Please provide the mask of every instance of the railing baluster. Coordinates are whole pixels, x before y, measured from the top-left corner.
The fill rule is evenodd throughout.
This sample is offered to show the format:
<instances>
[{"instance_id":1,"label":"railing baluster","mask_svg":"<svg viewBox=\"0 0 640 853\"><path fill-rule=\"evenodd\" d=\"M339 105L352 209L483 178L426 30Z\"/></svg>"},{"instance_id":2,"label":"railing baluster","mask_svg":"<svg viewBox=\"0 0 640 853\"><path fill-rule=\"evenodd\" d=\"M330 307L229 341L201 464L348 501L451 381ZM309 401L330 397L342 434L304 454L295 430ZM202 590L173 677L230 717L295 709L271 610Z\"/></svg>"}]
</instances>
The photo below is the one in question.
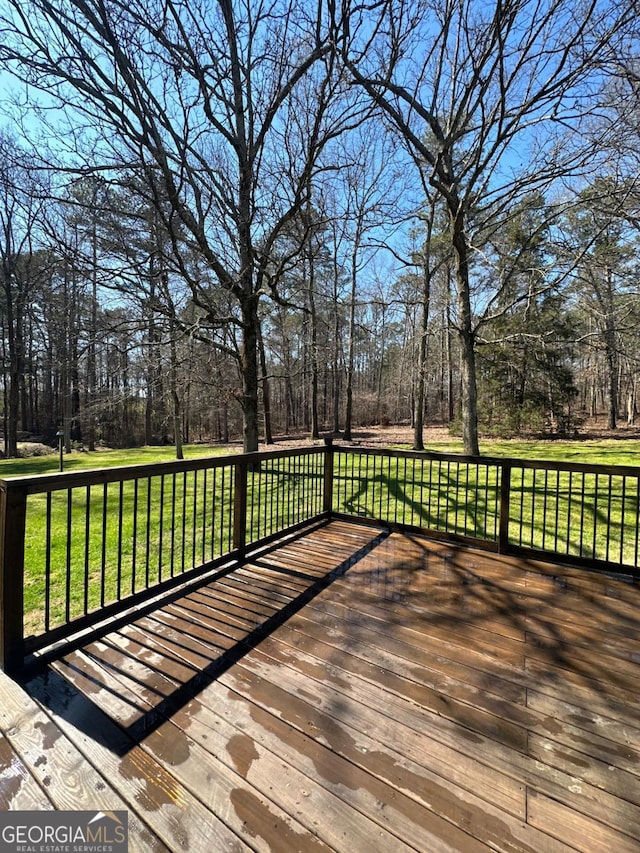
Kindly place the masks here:
<instances>
[{"instance_id":1,"label":"railing baluster","mask_svg":"<svg viewBox=\"0 0 640 853\"><path fill-rule=\"evenodd\" d=\"M164 509L165 487L165 475L161 473L159 487L160 493L159 492L158 536L158 558L157 562L158 566L157 579L159 583L162 579L163 548L164 544Z\"/></svg>"},{"instance_id":2,"label":"railing baluster","mask_svg":"<svg viewBox=\"0 0 640 853\"><path fill-rule=\"evenodd\" d=\"M174 578L175 554L176 526L176 507L177 485L177 473L172 473L171 504L171 523L170 546L170 577Z\"/></svg>"},{"instance_id":3,"label":"railing baluster","mask_svg":"<svg viewBox=\"0 0 640 853\"><path fill-rule=\"evenodd\" d=\"M101 553L100 558L100 606L104 608L106 600L106 585L107 563L107 534L108 528L107 524L108 516L108 483L104 482L103 487L102 515Z\"/></svg>"},{"instance_id":4,"label":"railing baluster","mask_svg":"<svg viewBox=\"0 0 640 853\"><path fill-rule=\"evenodd\" d=\"M235 487L234 491L233 540L233 548L242 554L244 552L247 539L246 535L247 513L247 463L240 458L236 463L235 468L234 483Z\"/></svg>"},{"instance_id":5,"label":"railing baluster","mask_svg":"<svg viewBox=\"0 0 640 853\"><path fill-rule=\"evenodd\" d=\"M150 584L150 563L151 551L150 547L151 541L151 507L152 503L151 499L152 495L152 482L151 477L147 477L147 484L146 518L145 543L145 551L146 555L145 560L145 587L148 588Z\"/></svg>"},{"instance_id":6,"label":"railing baluster","mask_svg":"<svg viewBox=\"0 0 640 853\"><path fill-rule=\"evenodd\" d=\"M619 564L623 564L625 537L626 526L625 522L626 506L626 495L627 477L623 475L622 480L621 507L620 534L620 544L618 560Z\"/></svg>"},{"instance_id":7,"label":"railing baluster","mask_svg":"<svg viewBox=\"0 0 640 853\"><path fill-rule=\"evenodd\" d=\"M499 530L498 545L499 553L507 553L509 549L510 498L511 488L511 480L512 468L510 463L506 462L501 465L500 494L500 499Z\"/></svg>"},{"instance_id":8,"label":"railing baluster","mask_svg":"<svg viewBox=\"0 0 640 853\"><path fill-rule=\"evenodd\" d=\"M44 624L45 632L49 631L51 623L51 614L50 610L51 606L51 524L52 502L52 493L47 491L46 498L45 542L45 603Z\"/></svg>"},{"instance_id":9,"label":"railing baluster","mask_svg":"<svg viewBox=\"0 0 640 853\"><path fill-rule=\"evenodd\" d=\"M207 527L207 500L208 496L207 492L208 482L208 477L209 469L205 468L203 474L203 489L202 512L201 541L201 563L204 564L206 560L205 553L206 555Z\"/></svg>"},{"instance_id":10,"label":"railing baluster","mask_svg":"<svg viewBox=\"0 0 640 853\"><path fill-rule=\"evenodd\" d=\"M599 474L596 473L595 478L594 498L593 523L592 558L596 558L597 552L597 532L598 510L598 498Z\"/></svg>"},{"instance_id":11,"label":"railing baluster","mask_svg":"<svg viewBox=\"0 0 640 853\"><path fill-rule=\"evenodd\" d=\"M131 577L131 593L133 594L136 590L137 551L137 534L138 512L138 504L139 482L137 478L134 481L133 504L133 518L132 541Z\"/></svg>"},{"instance_id":12,"label":"railing baluster","mask_svg":"<svg viewBox=\"0 0 640 853\"><path fill-rule=\"evenodd\" d=\"M89 608L89 580L90 550L90 519L91 497L91 485L86 486L85 509L85 537L84 560L83 595L83 613L86 614Z\"/></svg>"},{"instance_id":13,"label":"railing baluster","mask_svg":"<svg viewBox=\"0 0 640 853\"><path fill-rule=\"evenodd\" d=\"M611 541L612 504L612 485L613 479L610 473L607 480L609 485L608 489L607 512L607 523L608 531L604 541L606 542L605 549L605 560L609 562L609 557Z\"/></svg>"},{"instance_id":14,"label":"railing baluster","mask_svg":"<svg viewBox=\"0 0 640 853\"><path fill-rule=\"evenodd\" d=\"M180 558L181 573L184 573L185 569L186 554L187 518L187 479L188 475L186 469L183 473L182 482L182 500L181 507L182 511L181 528L181 560Z\"/></svg>"},{"instance_id":15,"label":"railing baluster","mask_svg":"<svg viewBox=\"0 0 640 853\"><path fill-rule=\"evenodd\" d=\"M72 489L68 488L67 493L66 535L66 553L65 592L65 621L69 622L70 616L71 580L72 556Z\"/></svg>"},{"instance_id":16,"label":"railing baluster","mask_svg":"<svg viewBox=\"0 0 640 853\"><path fill-rule=\"evenodd\" d=\"M525 468L519 468L521 476L520 493L520 504L519 527L519 538L518 543L521 548L523 544L524 516L525 496ZM532 474L533 479L534 474Z\"/></svg>"},{"instance_id":17,"label":"railing baluster","mask_svg":"<svg viewBox=\"0 0 640 853\"><path fill-rule=\"evenodd\" d=\"M193 473L193 506L190 514L192 530L192 558L191 563L193 569L197 564L196 556L197 548L197 523L196 523L198 512L198 472L196 469Z\"/></svg>"},{"instance_id":18,"label":"railing baluster","mask_svg":"<svg viewBox=\"0 0 640 853\"><path fill-rule=\"evenodd\" d=\"M560 472L556 471L555 473L556 483L556 489L555 498L556 502L555 509L555 526L554 549L556 552L558 549L559 517L560 507Z\"/></svg>"},{"instance_id":19,"label":"railing baluster","mask_svg":"<svg viewBox=\"0 0 640 853\"><path fill-rule=\"evenodd\" d=\"M579 510L580 515L579 522L579 555L582 559L584 552L584 534L585 512L586 475L586 472L581 472L581 486Z\"/></svg>"},{"instance_id":20,"label":"railing baluster","mask_svg":"<svg viewBox=\"0 0 640 853\"><path fill-rule=\"evenodd\" d=\"M120 481L119 486L118 521L118 544L117 567L117 594L118 602L122 597L122 555L123 551L122 547L123 541L123 508L124 482Z\"/></svg>"},{"instance_id":21,"label":"railing baluster","mask_svg":"<svg viewBox=\"0 0 640 853\"><path fill-rule=\"evenodd\" d=\"M638 566L639 562L640 534L640 476L636 476L635 499L635 511L633 515L635 519L635 537L634 560L634 565Z\"/></svg>"},{"instance_id":22,"label":"railing baluster","mask_svg":"<svg viewBox=\"0 0 640 853\"><path fill-rule=\"evenodd\" d=\"M572 525L571 527L572 513L573 483L573 471L569 471L568 489L567 512L567 518L566 539L567 543L565 551L567 555L570 553L571 537Z\"/></svg>"}]
</instances>

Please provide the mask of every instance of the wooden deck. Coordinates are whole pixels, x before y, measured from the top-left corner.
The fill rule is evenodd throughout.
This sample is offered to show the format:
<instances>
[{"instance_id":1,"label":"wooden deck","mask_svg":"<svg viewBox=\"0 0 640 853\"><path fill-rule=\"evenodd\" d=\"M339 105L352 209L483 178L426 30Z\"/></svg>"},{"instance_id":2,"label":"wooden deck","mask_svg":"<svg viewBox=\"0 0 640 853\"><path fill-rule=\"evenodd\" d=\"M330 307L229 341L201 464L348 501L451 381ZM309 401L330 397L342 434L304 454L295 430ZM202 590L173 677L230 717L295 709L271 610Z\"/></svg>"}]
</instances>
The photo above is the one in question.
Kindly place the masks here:
<instances>
[{"instance_id":1,"label":"wooden deck","mask_svg":"<svg viewBox=\"0 0 640 853\"><path fill-rule=\"evenodd\" d=\"M58 659L22 686L0 675L0 809L124 809L129 812L130 850L214 853L240 850L283 851L499 851L622 853L640 849L640 590L621 580L540 563L530 563L353 524L334 522L257 554L230 573L183 593Z\"/></svg>"}]
</instances>

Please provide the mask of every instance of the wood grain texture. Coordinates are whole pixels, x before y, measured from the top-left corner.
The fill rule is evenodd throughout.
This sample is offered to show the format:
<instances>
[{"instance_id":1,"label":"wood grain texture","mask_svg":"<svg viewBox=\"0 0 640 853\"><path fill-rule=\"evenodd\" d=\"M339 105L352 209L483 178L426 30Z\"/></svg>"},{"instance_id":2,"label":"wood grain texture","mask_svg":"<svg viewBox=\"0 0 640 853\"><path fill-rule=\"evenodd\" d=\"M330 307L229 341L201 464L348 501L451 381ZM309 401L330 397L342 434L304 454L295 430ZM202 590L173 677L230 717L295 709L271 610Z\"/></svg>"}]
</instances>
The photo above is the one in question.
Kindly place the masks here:
<instances>
[{"instance_id":1,"label":"wood grain texture","mask_svg":"<svg viewBox=\"0 0 640 853\"><path fill-rule=\"evenodd\" d=\"M174 598L61 656L23 688L0 676L0 808L97 808L102 801L130 811L133 850L239 850L371 853L375 851L547 853L640 851L640 598L637 587L623 580L495 554L339 521L261 549L230 573Z\"/></svg>"}]
</instances>

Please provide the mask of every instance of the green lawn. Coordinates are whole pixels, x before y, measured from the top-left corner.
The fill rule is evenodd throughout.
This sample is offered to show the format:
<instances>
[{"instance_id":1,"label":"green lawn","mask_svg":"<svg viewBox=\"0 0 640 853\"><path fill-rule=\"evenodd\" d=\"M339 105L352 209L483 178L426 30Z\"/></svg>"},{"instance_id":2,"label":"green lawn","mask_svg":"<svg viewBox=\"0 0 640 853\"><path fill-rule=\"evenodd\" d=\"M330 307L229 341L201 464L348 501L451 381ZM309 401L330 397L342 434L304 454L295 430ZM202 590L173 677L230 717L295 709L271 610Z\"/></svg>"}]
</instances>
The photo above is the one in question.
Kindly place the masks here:
<instances>
[{"instance_id":1,"label":"green lawn","mask_svg":"<svg viewBox=\"0 0 640 853\"><path fill-rule=\"evenodd\" d=\"M601 464L609 465L640 466L640 441L627 439L610 439L608 440L538 441L496 441L485 440L481 442L480 448L483 455L501 457ZM429 451L461 454L463 450L461 441L452 440L444 442L431 442L425 449Z\"/></svg>"},{"instance_id":2,"label":"green lawn","mask_svg":"<svg viewBox=\"0 0 640 853\"><path fill-rule=\"evenodd\" d=\"M148 476L124 482L55 491L50 495L31 495L28 501L25 552L25 614L27 631L36 634L152 585L229 552L232 548L234 465L227 464L195 472ZM364 455L354 468L356 453L336 458L333 505L338 511L496 541L499 504L499 473L497 467L459 463L412 462ZM582 478L563 474L548 482L541 472L529 472L514 479L510 518L510 538L513 543L564 550L566 554L603 555L633 564L638 555L637 519L640 490L636 478ZM248 475L247 541L252 541L322 510L322 458L315 454L306 469L293 457L265 464ZM630 465L639 462L640 442L611 440L596 442L483 442L482 449L487 456ZM65 458L65 471L173 461L173 448L153 448L73 454ZM58 455L0 462L0 479L58 471ZM187 446L185 456L191 459L230 455L226 447ZM462 452L459 441L433 443L426 449L443 453Z\"/></svg>"},{"instance_id":3,"label":"green lawn","mask_svg":"<svg viewBox=\"0 0 640 853\"><path fill-rule=\"evenodd\" d=\"M558 461L640 466L640 441L623 439L619 440L529 441L481 441L482 455ZM163 447L147 447L119 450L104 450L92 452L76 452L64 457L64 470L68 471L169 461L175 460L174 447ZM59 468L59 458L56 453L49 456L24 459L0 460L0 478L9 478L21 476L56 472ZM184 447L186 459L225 455L239 452L241 448L215 447L205 445L188 445ZM449 441L429 442L425 449L434 452L463 454L462 441L453 439ZM408 445L403 445L401 449L408 449Z\"/></svg>"},{"instance_id":4,"label":"green lawn","mask_svg":"<svg viewBox=\"0 0 640 853\"><path fill-rule=\"evenodd\" d=\"M500 465L489 460L508 457L533 461L574 462L633 467L634 471L626 475L602 473L564 472L513 468L509 506L509 544L536 550L633 566L639 566L640 548L638 520L640 501L639 442L629 441L591 442L485 442L482 447L487 463L437 458L426 462L423 457L404 459L383 458L361 454L339 454L338 476L334 484L334 504L340 510L357 516L410 525L497 543L500 517ZM459 454L462 446L456 442L432 443L427 450Z\"/></svg>"},{"instance_id":5,"label":"green lawn","mask_svg":"<svg viewBox=\"0 0 640 853\"><path fill-rule=\"evenodd\" d=\"M86 470L140 464L175 461L175 449L171 446L164 447L146 447L118 450L102 450L91 452L73 452L63 457L64 471ZM48 456L14 459L0 460L0 479L57 472L59 468L59 457L56 453ZM185 458L190 459L224 455L239 452L239 448L214 447L206 445L187 445L184 449Z\"/></svg>"},{"instance_id":6,"label":"green lawn","mask_svg":"<svg viewBox=\"0 0 640 853\"><path fill-rule=\"evenodd\" d=\"M233 550L235 453L200 446L187 449L186 458L202 458L204 463L198 470L161 473L145 470L143 475L128 480L60 488L28 496L25 541L25 623L27 632L37 635L80 616L221 557ZM286 457L268 461L248 472L246 541L250 543L322 511L323 459L321 452L303 457ZM131 451L72 455L64 472L122 465L172 461L171 449L145 448ZM57 471L56 460L38 458L5 462L0 476L10 471L13 476Z\"/></svg>"}]
</instances>

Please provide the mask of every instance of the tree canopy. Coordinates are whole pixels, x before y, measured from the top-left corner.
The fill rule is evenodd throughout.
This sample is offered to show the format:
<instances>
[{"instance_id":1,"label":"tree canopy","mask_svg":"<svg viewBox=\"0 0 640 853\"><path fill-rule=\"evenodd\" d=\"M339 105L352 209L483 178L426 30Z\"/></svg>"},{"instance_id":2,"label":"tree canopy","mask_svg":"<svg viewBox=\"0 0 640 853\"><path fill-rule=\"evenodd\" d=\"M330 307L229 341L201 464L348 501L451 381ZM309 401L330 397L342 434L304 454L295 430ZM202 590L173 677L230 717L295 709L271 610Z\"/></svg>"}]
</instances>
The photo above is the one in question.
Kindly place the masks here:
<instances>
[{"instance_id":1,"label":"tree canopy","mask_svg":"<svg viewBox=\"0 0 640 853\"><path fill-rule=\"evenodd\" d=\"M115 0L1 0L0 58L6 69L3 193L2 292L6 452L15 453L19 432L50 438L53 428L64 428L67 441L148 442L204 438L227 438L241 430L246 451L277 429L345 429L371 420L411 420L418 448L425 419L460 425L467 453L479 453L479 429L571 429L606 405L609 426L615 427L625 398L627 418L634 418L637 356L629 325L636 312L634 282L638 208L634 161L638 86L635 2L498 0L481 4L466 0L303 3L299 0L216 0L147 2ZM603 235L616 232L617 251L604 261Z\"/></svg>"}]
</instances>

